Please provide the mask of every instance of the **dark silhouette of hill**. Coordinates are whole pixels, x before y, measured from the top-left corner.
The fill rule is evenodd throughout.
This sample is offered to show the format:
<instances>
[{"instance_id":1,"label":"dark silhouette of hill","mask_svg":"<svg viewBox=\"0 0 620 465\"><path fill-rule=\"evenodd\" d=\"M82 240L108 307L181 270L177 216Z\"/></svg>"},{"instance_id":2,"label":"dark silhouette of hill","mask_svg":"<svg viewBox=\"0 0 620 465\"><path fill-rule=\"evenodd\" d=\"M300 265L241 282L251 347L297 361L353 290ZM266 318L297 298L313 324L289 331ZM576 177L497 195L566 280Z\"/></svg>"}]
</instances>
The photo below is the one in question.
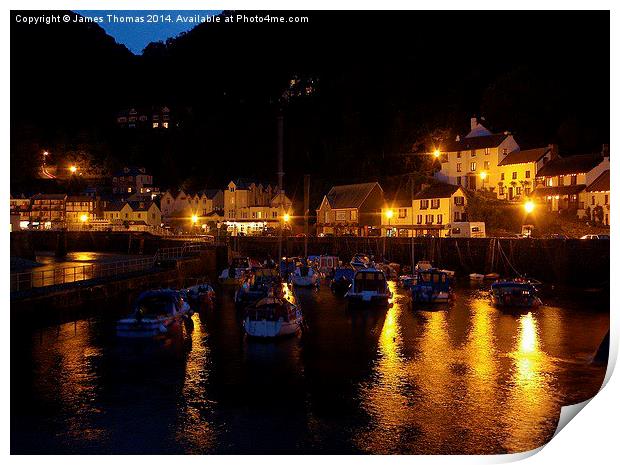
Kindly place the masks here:
<instances>
[{"instance_id":1,"label":"dark silhouette of hill","mask_svg":"<svg viewBox=\"0 0 620 465\"><path fill-rule=\"evenodd\" d=\"M21 179L25 169L13 170L42 146L60 151L79 146L113 165L138 162L151 168L162 187L183 184L222 186L231 177L247 175L274 180L276 168L276 115L281 108L285 115L285 167L288 192L301 194L301 173L313 173L313 192L320 192L333 182L380 179L404 172L399 154L420 149L423 144L466 131L470 116L483 114L494 129L513 131L524 148L556 142L564 153L598 150L609 138L609 12L276 12L277 16L307 15L310 22L289 24L205 23L165 43L150 44L141 56L132 55L96 25L63 24L46 27L11 26L11 63L12 179ZM167 131L133 131L115 128L115 112L130 105L169 104L181 126ZM245 12L246 17L265 12Z\"/></svg>"}]
</instances>

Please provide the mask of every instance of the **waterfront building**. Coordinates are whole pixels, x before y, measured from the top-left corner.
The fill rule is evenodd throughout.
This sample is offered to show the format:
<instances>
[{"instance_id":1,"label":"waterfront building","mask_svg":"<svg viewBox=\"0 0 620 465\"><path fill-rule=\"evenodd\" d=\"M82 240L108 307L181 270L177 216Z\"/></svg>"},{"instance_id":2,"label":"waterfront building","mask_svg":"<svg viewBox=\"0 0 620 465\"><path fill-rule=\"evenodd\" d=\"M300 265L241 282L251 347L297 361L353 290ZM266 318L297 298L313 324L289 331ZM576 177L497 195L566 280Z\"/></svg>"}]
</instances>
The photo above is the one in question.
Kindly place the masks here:
<instances>
[{"instance_id":1,"label":"waterfront building","mask_svg":"<svg viewBox=\"0 0 620 465\"><path fill-rule=\"evenodd\" d=\"M498 163L499 179L497 183L497 198L505 200L520 200L531 195L534 189L536 176L541 168L548 162L557 158L557 146L550 145L546 147L523 150L517 150L510 153Z\"/></svg>"},{"instance_id":2,"label":"waterfront building","mask_svg":"<svg viewBox=\"0 0 620 465\"><path fill-rule=\"evenodd\" d=\"M104 217L111 229L120 226L130 230L149 231L159 231L161 224L161 211L155 202L151 201L112 201L107 203L103 213Z\"/></svg>"},{"instance_id":3,"label":"waterfront building","mask_svg":"<svg viewBox=\"0 0 620 465\"><path fill-rule=\"evenodd\" d=\"M63 227L65 223L65 210L66 194L45 194L41 193L32 197L31 207L30 222L32 227L43 229L47 229Z\"/></svg>"},{"instance_id":4,"label":"waterfront building","mask_svg":"<svg viewBox=\"0 0 620 465\"><path fill-rule=\"evenodd\" d=\"M441 237L445 237L450 234L451 222L467 222L467 198L462 187L444 183L437 183L426 188L414 196L412 205L411 198L398 198L383 208L381 212L382 235L397 237L410 237L414 233L418 235L431 235Z\"/></svg>"},{"instance_id":5,"label":"waterfront building","mask_svg":"<svg viewBox=\"0 0 620 465\"><path fill-rule=\"evenodd\" d=\"M115 173L112 179L112 191L116 194L125 193L129 194L138 193L149 193L157 191L159 190L153 186L153 176L147 173L145 167L124 167L123 169Z\"/></svg>"},{"instance_id":6,"label":"waterfront building","mask_svg":"<svg viewBox=\"0 0 620 465\"><path fill-rule=\"evenodd\" d=\"M333 186L323 199L317 211L317 235L347 235L364 236L379 235L381 224L381 210L385 203L383 190L378 182Z\"/></svg>"},{"instance_id":7,"label":"waterfront building","mask_svg":"<svg viewBox=\"0 0 620 465\"><path fill-rule=\"evenodd\" d=\"M436 179L442 182L463 187L470 190L486 190L497 193L501 170L499 168L500 162L512 152L519 151L519 146L512 135L508 132L498 133L492 133L476 118L471 118L470 131L465 137L457 136L456 140L448 142L438 148L440 154L441 170L435 174Z\"/></svg>"},{"instance_id":8,"label":"waterfront building","mask_svg":"<svg viewBox=\"0 0 620 465\"><path fill-rule=\"evenodd\" d=\"M591 221L608 226L610 225L610 171L609 168L600 174L591 184L586 187L585 192L580 193L581 201L584 205L583 211L579 216Z\"/></svg>"},{"instance_id":9,"label":"waterfront building","mask_svg":"<svg viewBox=\"0 0 620 465\"><path fill-rule=\"evenodd\" d=\"M256 181L244 179L231 180L223 194L224 206L223 211L224 223L228 231L233 235L242 234L261 234L269 230L282 227L292 207L292 202L284 192L280 192L276 187Z\"/></svg>"},{"instance_id":10,"label":"waterfront building","mask_svg":"<svg viewBox=\"0 0 620 465\"><path fill-rule=\"evenodd\" d=\"M30 223L31 209L31 199L22 194L18 195L11 195L10 200L10 210L12 230L27 229Z\"/></svg>"},{"instance_id":11,"label":"waterfront building","mask_svg":"<svg viewBox=\"0 0 620 465\"><path fill-rule=\"evenodd\" d=\"M72 223L85 223L83 222L94 220L96 216L95 212L96 201L93 197L85 195L78 195L74 196L67 196L65 206L66 204L65 213L65 218L68 225Z\"/></svg>"},{"instance_id":12,"label":"waterfront building","mask_svg":"<svg viewBox=\"0 0 620 465\"><path fill-rule=\"evenodd\" d=\"M536 178L536 187L532 195L545 203L548 211L573 213L580 217L585 217L585 205L583 193L589 185L593 183L604 171L609 169L609 154L604 145L603 153L599 153L569 156L564 158L558 157L545 164L539 171Z\"/></svg>"}]
</instances>

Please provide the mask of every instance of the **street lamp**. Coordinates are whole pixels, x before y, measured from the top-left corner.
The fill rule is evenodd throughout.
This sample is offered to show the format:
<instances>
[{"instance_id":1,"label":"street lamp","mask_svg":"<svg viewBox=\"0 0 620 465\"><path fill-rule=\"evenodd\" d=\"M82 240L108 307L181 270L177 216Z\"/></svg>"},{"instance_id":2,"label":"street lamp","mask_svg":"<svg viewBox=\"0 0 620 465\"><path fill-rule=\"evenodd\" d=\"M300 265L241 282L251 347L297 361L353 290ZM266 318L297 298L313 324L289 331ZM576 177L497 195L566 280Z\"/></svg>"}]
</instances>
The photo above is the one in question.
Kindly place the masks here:
<instances>
[{"instance_id":1,"label":"street lamp","mask_svg":"<svg viewBox=\"0 0 620 465\"><path fill-rule=\"evenodd\" d=\"M385 215L388 221L388 233L387 235L391 236L391 218L393 217L394 213L392 209L387 209L385 213Z\"/></svg>"},{"instance_id":2,"label":"street lamp","mask_svg":"<svg viewBox=\"0 0 620 465\"><path fill-rule=\"evenodd\" d=\"M80 221L83 223L87 222L88 220L88 215L86 214L82 214L80 217Z\"/></svg>"},{"instance_id":3,"label":"street lamp","mask_svg":"<svg viewBox=\"0 0 620 465\"><path fill-rule=\"evenodd\" d=\"M72 174L76 173L77 169L77 167L75 165L71 165L69 169Z\"/></svg>"},{"instance_id":4,"label":"street lamp","mask_svg":"<svg viewBox=\"0 0 620 465\"><path fill-rule=\"evenodd\" d=\"M527 214L529 214L533 212L535 208L535 205L533 201L529 200L524 203L524 209Z\"/></svg>"},{"instance_id":5,"label":"street lamp","mask_svg":"<svg viewBox=\"0 0 620 465\"><path fill-rule=\"evenodd\" d=\"M283 220L286 224L287 223L290 221L290 215L287 213L286 212L283 216Z\"/></svg>"},{"instance_id":6,"label":"street lamp","mask_svg":"<svg viewBox=\"0 0 620 465\"><path fill-rule=\"evenodd\" d=\"M482 183L482 188L484 191L484 185L485 181L487 178L487 173L486 171L482 171L481 173L480 171L480 176Z\"/></svg>"},{"instance_id":7,"label":"street lamp","mask_svg":"<svg viewBox=\"0 0 620 465\"><path fill-rule=\"evenodd\" d=\"M440 157L441 153L439 149L435 149L433 152L433 155L435 159L438 159Z\"/></svg>"}]
</instances>

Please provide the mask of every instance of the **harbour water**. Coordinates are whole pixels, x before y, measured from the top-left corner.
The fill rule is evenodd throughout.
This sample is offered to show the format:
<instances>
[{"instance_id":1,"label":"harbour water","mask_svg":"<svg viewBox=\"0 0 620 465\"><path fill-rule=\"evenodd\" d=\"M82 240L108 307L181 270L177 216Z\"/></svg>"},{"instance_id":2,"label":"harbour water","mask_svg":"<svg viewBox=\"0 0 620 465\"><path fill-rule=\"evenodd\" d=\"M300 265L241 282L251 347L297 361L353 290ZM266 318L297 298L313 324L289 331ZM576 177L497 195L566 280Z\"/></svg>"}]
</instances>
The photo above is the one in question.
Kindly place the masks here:
<instances>
[{"instance_id":1,"label":"harbour water","mask_svg":"<svg viewBox=\"0 0 620 465\"><path fill-rule=\"evenodd\" d=\"M127 302L108 302L87 319L40 328L34 323L11 323L11 452L18 453L383 453L452 454L521 452L541 446L553 436L562 405L580 402L597 394L607 368L591 360L609 328L609 304L595 293L570 290L548 292L542 297L546 305L532 312L506 313L490 305L487 285L475 286L463 281L457 285L455 303L450 307L414 308L393 284L396 295L389 309L348 309L343 299L332 295L329 289L295 291L305 317L302 335L274 342L251 341L244 336L231 288L217 289L218 301L214 311L194 315L194 327L159 345L129 344L114 337L114 320L128 310Z\"/></svg>"}]
</instances>

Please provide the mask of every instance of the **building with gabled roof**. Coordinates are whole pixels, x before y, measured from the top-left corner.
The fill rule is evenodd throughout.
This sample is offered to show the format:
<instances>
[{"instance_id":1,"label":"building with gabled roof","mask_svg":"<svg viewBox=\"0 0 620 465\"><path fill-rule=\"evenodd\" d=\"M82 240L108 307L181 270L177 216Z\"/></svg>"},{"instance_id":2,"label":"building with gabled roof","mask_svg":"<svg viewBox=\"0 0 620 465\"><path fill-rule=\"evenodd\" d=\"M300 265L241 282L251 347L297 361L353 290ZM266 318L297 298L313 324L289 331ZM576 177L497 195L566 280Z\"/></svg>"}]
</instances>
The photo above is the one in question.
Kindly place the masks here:
<instances>
[{"instance_id":1,"label":"building with gabled roof","mask_svg":"<svg viewBox=\"0 0 620 465\"><path fill-rule=\"evenodd\" d=\"M410 196L398 198L384 206L381 214L383 234L387 236L409 237L413 234L418 235L431 235L441 237L449 235L451 222L467 222L467 197L462 187L444 183L437 183L425 188L413 196L413 201Z\"/></svg>"},{"instance_id":2,"label":"building with gabled roof","mask_svg":"<svg viewBox=\"0 0 620 465\"><path fill-rule=\"evenodd\" d=\"M477 118L473 117L470 124L471 130L465 137L457 136L455 140L442 143L438 148L440 155L441 169L434 175L438 180L445 183L461 186L470 190L488 190L496 192L500 176L499 163L511 152L519 151L519 146L512 135L508 132L498 133L491 133Z\"/></svg>"},{"instance_id":3,"label":"building with gabled roof","mask_svg":"<svg viewBox=\"0 0 620 465\"><path fill-rule=\"evenodd\" d=\"M529 197L534 189L535 183L535 179L539 170L543 168L549 162L558 157L557 152L557 146L553 145L525 150L517 150L510 153L498 163L499 176L499 180L497 184L497 195L499 199L508 200L517 200Z\"/></svg>"},{"instance_id":4,"label":"building with gabled roof","mask_svg":"<svg viewBox=\"0 0 620 465\"><path fill-rule=\"evenodd\" d=\"M581 193L581 198L584 205L583 212L580 217L608 226L610 225L610 170L608 169L600 174L591 184L586 187L585 191Z\"/></svg>"},{"instance_id":5,"label":"building with gabled roof","mask_svg":"<svg viewBox=\"0 0 620 465\"><path fill-rule=\"evenodd\" d=\"M333 186L323 199L317 211L317 234L332 234L336 235L347 234L361 236L380 235L381 211L385 202L383 190L377 181L367 183Z\"/></svg>"}]
</instances>

